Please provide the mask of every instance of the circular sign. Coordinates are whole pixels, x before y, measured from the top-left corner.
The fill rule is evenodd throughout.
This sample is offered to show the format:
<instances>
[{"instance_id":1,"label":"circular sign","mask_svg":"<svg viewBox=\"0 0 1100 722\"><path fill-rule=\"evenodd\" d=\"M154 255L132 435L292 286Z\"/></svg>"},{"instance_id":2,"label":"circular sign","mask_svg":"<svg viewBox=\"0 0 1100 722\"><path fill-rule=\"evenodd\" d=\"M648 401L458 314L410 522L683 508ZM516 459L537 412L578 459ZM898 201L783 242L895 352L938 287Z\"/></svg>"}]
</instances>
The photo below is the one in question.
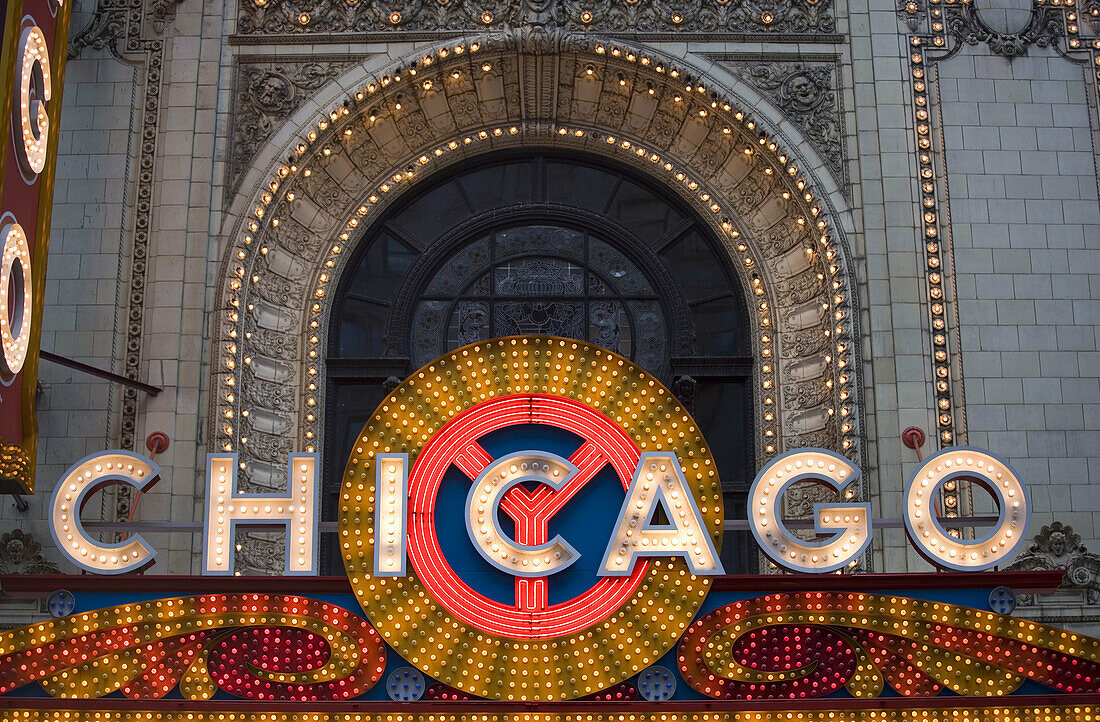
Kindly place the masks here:
<instances>
[{"instance_id":1,"label":"circular sign","mask_svg":"<svg viewBox=\"0 0 1100 722\"><path fill-rule=\"evenodd\" d=\"M460 474L468 487L508 460L495 458L481 442L492 433L528 425L568 433L582 440L568 459L556 457L569 471L558 486L547 483L514 484L500 493L500 515L514 515L516 540L531 549L547 543L547 520L571 502L598 475L614 474L625 493L643 452L674 452L715 548L721 549L722 495L715 464L694 421L661 383L621 356L582 342L532 335L491 340L459 349L416 371L381 404L358 437L345 472L341 500L340 537L349 580L368 617L390 645L425 674L476 695L499 699L567 699L591 694L630 678L668 652L699 609L709 588L709 577L693 575L681 557L639 559L629 575L603 576L568 599L551 599L554 576L528 576L516 571L514 598L504 601L481 592L449 563L436 526L451 515L462 524L463 508L443 502L440 491L445 475ZM409 454L407 568L404 577L374 575L374 554L376 454ZM584 510L589 514L617 517L617 507ZM536 450L528 452L536 461L554 456ZM475 530L463 543L473 546Z\"/></svg>"}]
</instances>

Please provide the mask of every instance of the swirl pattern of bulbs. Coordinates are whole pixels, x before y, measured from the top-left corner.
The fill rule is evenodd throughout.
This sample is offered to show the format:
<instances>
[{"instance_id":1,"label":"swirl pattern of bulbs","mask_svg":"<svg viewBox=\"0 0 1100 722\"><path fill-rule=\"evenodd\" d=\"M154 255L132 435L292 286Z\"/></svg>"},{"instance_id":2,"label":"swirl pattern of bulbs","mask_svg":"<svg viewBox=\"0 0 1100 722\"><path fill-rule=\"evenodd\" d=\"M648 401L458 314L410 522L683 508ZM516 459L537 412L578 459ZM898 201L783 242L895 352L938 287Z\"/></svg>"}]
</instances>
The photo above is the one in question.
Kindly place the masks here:
<instances>
[{"instance_id":1,"label":"swirl pattern of bulbs","mask_svg":"<svg viewBox=\"0 0 1100 722\"><path fill-rule=\"evenodd\" d=\"M412 533L432 511L435 448L445 440L463 444L442 455L443 468L473 454L464 442L465 427L438 433L450 420L463 425L483 408L543 394L547 404L557 404L544 412L547 419L567 414L590 424L585 414L601 418L608 429L595 425L584 435L590 442L608 436L602 444L621 479L629 479L641 449L675 451L715 549L721 546L722 495L715 464L694 421L658 381L621 356L577 341L547 337L513 337L463 347L429 364L398 387L381 405L360 434L346 469L340 503L340 538L347 572L357 598L386 641L409 662L436 680L474 695L498 699L568 699L592 694L628 679L671 649L702 603L709 588L709 578L692 574L681 558L657 558L638 564L630 577L604 577L578 598L542 609L507 608L477 595L457 607L464 585L444 561L430 535ZM402 578L374 574L376 457L381 454L408 453L416 481L410 479L410 571ZM617 433L633 448L633 459L611 439ZM493 613L483 619L470 616L475 602Z\"/></svg>"},{"instance_id":2,"label":"swirl pattern of bulbs","mask_svg":"<svg viewBox=\"0 0 1100 722\"><path fill-rule=\"evenodd\" d=\"M55 698L96 698L118 691L130 699L161 699L176 687L187 700L207 700L220 690L249 699L317 701L354 698L377 684L385 669L386 652L378 633L362 618L340 607L308 598L285 595L237 594L191 596L128 604L70 616L0 633L0 693L37 681Z\"/></svg>"},{"instance_id":3,"label":"swirl pattern of bulbs","mask_svg":"<svg viewBox=\"0 0 1100 722\"><path fill-rule=\"evenodd\" d=\"M980 697L1009 695L1028 678L1065 693L1100 693L1100 641L1047 625L952 604L890 596L841 592L777 594L741 601L718 608L692 624L679 645L679 665L684 680L698 692L718 699L797 699L827 695L843 687L854 697L879 697L888 686L904 697L936 696L944 687L959 695Z\"/></svg>"}]
</instances>

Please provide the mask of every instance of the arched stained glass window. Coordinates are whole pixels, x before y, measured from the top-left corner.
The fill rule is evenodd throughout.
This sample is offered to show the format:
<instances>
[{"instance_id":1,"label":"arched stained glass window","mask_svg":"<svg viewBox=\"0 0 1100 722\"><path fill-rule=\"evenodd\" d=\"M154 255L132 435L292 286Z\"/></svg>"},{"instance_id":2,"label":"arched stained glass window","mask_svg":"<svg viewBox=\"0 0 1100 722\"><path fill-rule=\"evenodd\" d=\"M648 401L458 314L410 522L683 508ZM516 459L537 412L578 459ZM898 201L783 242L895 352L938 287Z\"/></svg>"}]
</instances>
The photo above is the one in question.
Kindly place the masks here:
<instances>
[{"instance_id":1,"label":"arched stained glass window","mask_svg":"<svg viewBox=\"0 0 1100 722\"><path fill-rule=\"evenodd\" d=\"M742 293L727 252L713 238L708 228L684 206L629 169L579 156L537 155L490 157L405 192L408 196L365 229L339 285L331 324L327 363L328 405L326 424L324 515L334 519L344 462L359 430L391 387L420 366L454 348L491 337L534 333L576 338L614 350L638 363L670 387L695 416L712 448L727 495L727 518L744 516L744 494L753 475L750 343ZM724 557L731 572L755 569L751 542L729 533ZM339 565L337 550L323 550L331 565Z\"/></svg>"}]
</instances>

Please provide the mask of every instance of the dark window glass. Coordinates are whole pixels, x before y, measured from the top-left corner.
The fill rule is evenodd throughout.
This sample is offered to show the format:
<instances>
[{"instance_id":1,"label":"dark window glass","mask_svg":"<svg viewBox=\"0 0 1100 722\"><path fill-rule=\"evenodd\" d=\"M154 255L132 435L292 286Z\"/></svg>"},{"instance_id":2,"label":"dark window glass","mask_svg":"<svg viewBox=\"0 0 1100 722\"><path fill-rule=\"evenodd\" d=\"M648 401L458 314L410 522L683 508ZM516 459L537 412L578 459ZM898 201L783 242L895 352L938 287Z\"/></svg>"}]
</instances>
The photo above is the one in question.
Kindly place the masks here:
<instances>
[{"instance_id":1,"label":"dark window glass","mask_svg":"<svg viewBox=\"0 0 1100 722\"><path fill-rule=\"evenodd\" d=\"M561 155L517 157L513 153L409 190L411 201L366 222L340 284L332 320L325 450L325 520L335 519L344 465L356 436L392 383L453 348L497 335L537 332L575 338L620 352L681 393L711 445L726 495L727 518L744 517L744 492L754 473L751 368L745 302L729 257L702 221L684 210L679 201L622 168ZM729 573L744 573L756 570L756 551L747 532L727 532L721 555ZM340 556L331 538L323 549L330 573L340 570Z\"/></svg>"},{"instance_id":2,"label":"dark window glass","mask_svg":"<svg viewBox=\"0 0 1100 722\"><path fill-rule=\"evenodd\" d=\"M672 226L683 218L672 206L659 200L654 194L634 183L624 180L619 186L607 212L609 217L613 218L637 235L643 241L653 243L659 238Z\"/></svg>"},{"instance_id":3,"label":"dark window glass","mask_svg":"<svg viewBox=\"0 0 1100 722\"><path fill-rule=\"evenodd\" d=\"M531 164L526 162L497 165L475 171L463 177L460 182L475 211L482 212L499 207L533 201L533 176Z\"/></svg>"},{"instance_id":4,"label":"dark window glass","mask_svg":"<svg viewBox=\"0 0 1100 722\"><path fill-rule=\"evenodd\" d=\"M322 489L322 518L326 520L336 519L339 507L339 496L344 468L358 435L385 396L381 379L364 379L351 381L340 381L331 383L329 389L329 417L332 421L326 442L327 452L324 463L325 482ZM321 562L322 569L329 573L338 572L342 567L342 556L334 535L322 535Z\"/></svg>"},{"instance_id":5,"label":"dark window glass","mask_svg":"<svg viewBox=\"0 0 1100 722\"><path fill-rule=\"evenodd\" d=\"M752 453L746 442L752 437L745 433L752 423L752 412L747 378L728 381L703 379L699 381L695 391L693 416L705 433L709 448L714 458L723 487L728 490L746 490L753 480L746 476L747 469L743 461Z\"/></svg>"},{"instance_id":6,"label":"dark window glass","mask_svg":"<svg viewBox=\"0 0 1100 722\"><path fill-rule=\"evenodd\" d=\"M415 201L396 217L395 222L409 232L412 236L424 239L429 242L470 216L472 212L458 184L451 182L434 189L425 196Z\"/></svg>"},{"instance_id":7,"label":"dark window glass","mask_svg":"<svg viewBox=\"0 0 1100 722\"><path fill-rule=\"evenodd\" d=\"M349 296L345 297L340 320L338 354L343 357L366 357L380 354L383 346L382 340L389 313L388 304Z\"/></svg>"},{"instance_id":8,"label":"dark window glass","mask_svg":"<svg viewBox=\"0 0 1100 722\"><path fill-rule=\"evenodd\" d=\"M696 335L696 349L699 354L734 355L739 354L746 345L739 319L738 308L732 296L693 305L692 312Z\"/></svg>"},{"instance_id":9,"label":"dark window glass","mask_svg":"<svg viewBox=\"0 0 1100 722\"><path fill-rule=\"evenodd\" d=\"M548 201L581 208L596 212L603 212L610 195L617 185L618 178L611 173L582 165L551 162L547 164L546 195Z\"/></svg>"},{"instance_id":10,"label":"dark window glass","mask_svg":"<svg viewBox=\"0 0 1100 722\"><path fill-rule=\"evenodd\" d=\"M729 294L731 285L722 265L717 263L705 263L700 261L712 255L710 249L698 232L693 231L662 250L660 254L683 290L688 302Z\"/></svg>"},{"instance_id":11,"label":"dark window glass","mask_svg":"<svg viewBox=\"0 0 1100 722\"><path fill-rule=\"evenodd\" d=\"M367 248L350 284L347 288L347 292L354 295L389 302L397 289L404 274L408 269L415 257L410 249L389 235L385 235Z\"/></svg>"}]
</instances>

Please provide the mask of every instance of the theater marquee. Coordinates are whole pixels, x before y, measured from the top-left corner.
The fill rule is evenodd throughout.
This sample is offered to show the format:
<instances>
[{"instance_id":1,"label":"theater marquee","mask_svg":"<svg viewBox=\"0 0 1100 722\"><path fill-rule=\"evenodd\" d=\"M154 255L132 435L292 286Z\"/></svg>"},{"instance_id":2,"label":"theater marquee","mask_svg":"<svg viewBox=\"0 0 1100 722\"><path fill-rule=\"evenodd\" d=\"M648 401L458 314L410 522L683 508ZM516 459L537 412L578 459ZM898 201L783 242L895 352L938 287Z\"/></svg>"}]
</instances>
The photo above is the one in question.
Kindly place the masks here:
<instances>
[{"instance_id":1,"label":"theater marquee","mask_svg":"<svg viewBox=\"0 0 1100 722\"><path fill-rule=\"evenodd\" d=\"M67 586L78 591L75 609L48 622L0 634L0 695L10 720L113 722L116 717L167 722L220 719L372 722L397 715L412 722L624 719L705 722L738 719L1092 719L1100 686L1100 641L1004 614L989 590L1002 585L1034 591L1058 586L1059 574L980 572L1005 562L1025 538L1028 516L1026 488L1012 469L986 450L954 447L929 458L905 484L906 526L912 542L936 567L960 571L907 575L838 575L865 550L875 529L866 503L822 503L814 510L818 539L809 542L787 530L777 512L784 490L797 481L817 482L842 493L861 471L845 458L821 449L798 449L765 465L752 486L747 510L758 546L774 561L802 574L729 577L722 571L723 495L714 461L695 422L665 387L622 356L579 342L545 337L513 337L463 347L418 370L383 402L358 436L345 469L337 522L347 578L316 577L318 461L314 454L291 454L287 494L263 497L235 492L236 457L228 453L208 457L202 577L108 577L148 566L157 551L138 535L112 546L90 538L79 525L79 507L88 493L106 482L149 487L160 472L147 458L109 451L76 463L55 489L50 521L59 547L93 576L2 579L5 589L32 595ZM964 476L988 487L1001 512L995 530L979 539L956 538L941 527L932 500L942 484ZM285 527L287 577L233 577L233 531L238 524Z\"/></svg>"}]
</instances>

